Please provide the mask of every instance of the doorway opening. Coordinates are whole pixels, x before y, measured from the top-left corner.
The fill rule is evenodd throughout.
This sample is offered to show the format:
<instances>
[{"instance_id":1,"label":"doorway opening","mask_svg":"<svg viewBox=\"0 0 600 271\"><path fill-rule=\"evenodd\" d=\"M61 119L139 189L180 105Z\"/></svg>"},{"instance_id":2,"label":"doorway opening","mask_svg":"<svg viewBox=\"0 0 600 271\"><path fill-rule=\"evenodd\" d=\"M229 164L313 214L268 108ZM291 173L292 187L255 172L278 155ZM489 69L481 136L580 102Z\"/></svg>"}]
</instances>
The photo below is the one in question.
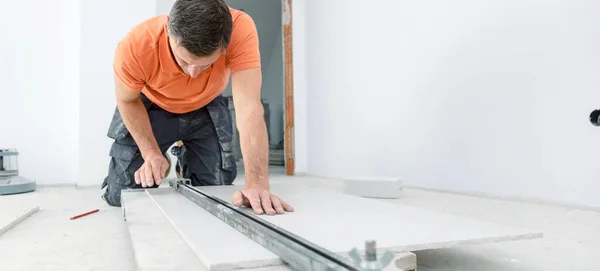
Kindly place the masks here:
<instances>
[{"instance_id":1,"label":"doorway opening","mask_svg":"<svg viewBox=\"0 0 600 271\"><path fill-rule=\"evenodd\" d=\"M293 102L293 73L292 48L291 0L263 0L259 1L237 0L224 0L230 7L244 11L252 18L257 28L259 39L262 68L262 81L261 98L265 114L265 120L269 141L269 174L279 174L294 175L295 169L294 165L293 138L294 127ZM243 168L243 160L239 138L239 133L236 126L235 115L232 113L234 130L233 145L238 167ZM230 83L222 94L231 100L231 84ZM230 109L234 112L233 103L230 101Z\"/></svg>"}]
</instances>

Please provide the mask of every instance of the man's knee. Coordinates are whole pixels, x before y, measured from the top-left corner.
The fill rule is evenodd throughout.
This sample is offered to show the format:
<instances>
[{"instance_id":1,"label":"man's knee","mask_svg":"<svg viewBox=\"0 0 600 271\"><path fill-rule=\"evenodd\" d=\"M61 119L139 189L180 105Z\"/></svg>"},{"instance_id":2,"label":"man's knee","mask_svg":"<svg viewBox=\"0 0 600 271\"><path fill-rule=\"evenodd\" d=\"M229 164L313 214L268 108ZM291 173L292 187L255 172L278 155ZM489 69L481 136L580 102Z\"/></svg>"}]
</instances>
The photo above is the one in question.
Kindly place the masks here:
<instances>
[{"instance_id":1,"label":"man's knee","mask_svg":"<svg viewBox=\"0 0 600 271\"><path fill-rule=\"evenodd\" d=\"M110 206L119 207L121 207L121 191L123 188L118 185L114 182L108 184L104 193L102 197Z\"/></svg>"},{"instance_id":2,"label":"man's knee","mask_svg":"<svg viewBox=\"0 0 600 271\"><path fill-rule=\"evenodd\" d=\"M121 206L121 190L135 187L134 173L141 165L143 161L136 146L123 145L116 142L112 145L110 152L111 159L109 166L108 174L103 183L102 188L106 188L106 189L102 197L109 205L118 207Z\"/></svg>"},{"instance_id":3,"label":"man's knee","mask_svg":"<svg viewBox=\"0 0 600 271\"><path fill-rule=\"evenodd\" d=\"M142 189L142 187L136 184L127 186L120 184L123 182L118 180L114 181L109 180L109 184L106 187L106 189L102 197L110 206L121 207L122 203L122 191L124 190L137 188ZM156 188L160 186L155 185L154 186L145 188L147 189ZM106 178L109 179L111 177Z\"/></svg>"}]
</instances>

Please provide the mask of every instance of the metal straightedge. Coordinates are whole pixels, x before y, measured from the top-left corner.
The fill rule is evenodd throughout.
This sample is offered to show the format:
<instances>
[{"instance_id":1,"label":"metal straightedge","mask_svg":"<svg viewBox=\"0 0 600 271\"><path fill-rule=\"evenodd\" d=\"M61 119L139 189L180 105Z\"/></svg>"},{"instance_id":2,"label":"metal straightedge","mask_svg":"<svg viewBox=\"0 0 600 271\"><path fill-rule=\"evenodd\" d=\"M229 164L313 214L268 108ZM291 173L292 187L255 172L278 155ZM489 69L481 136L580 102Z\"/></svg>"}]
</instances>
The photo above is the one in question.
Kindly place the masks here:
<instances>
[{"instance_id":1,"label":"metal straightedge","mask_svg":"<svg viewBox=\"0 0 600 271\"><path fill-rule=\"evenodd\" d=\"M350 255L353 259L354 263L347 259L340 256L273 224L218 198L207 194L191 186L191 181L187 179L173 179L168 182L173 189L249 238L277 255L293 269L297 270L334 271L340 270L363 271L379 271L392 261L393 254L387 251L379 262L377 259L375 241L366 241L366 258L362 260L357 249L353 249Z\"/></svg>"}]
</instances>

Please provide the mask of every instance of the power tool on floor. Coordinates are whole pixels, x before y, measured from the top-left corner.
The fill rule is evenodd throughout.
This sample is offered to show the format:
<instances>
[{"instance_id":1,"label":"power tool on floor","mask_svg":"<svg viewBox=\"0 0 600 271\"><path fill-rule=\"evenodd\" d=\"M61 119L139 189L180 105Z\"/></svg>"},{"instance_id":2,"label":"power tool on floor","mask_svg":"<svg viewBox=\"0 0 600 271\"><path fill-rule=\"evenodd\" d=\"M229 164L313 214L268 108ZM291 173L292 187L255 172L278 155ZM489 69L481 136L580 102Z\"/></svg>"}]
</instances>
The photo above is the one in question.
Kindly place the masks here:
<instances>
[{"instance_id":1,"label":"power tool on floor","mask_svg":"<svg viewBox=\"0 0 600 271\"><path fill-rule=\"evenodd\" d=\"M16 194L34 191L36 187L36 182L19 176L18 165L18 158L17 160L18 152L16 149L0 149L0 195Z\"/></svg>"}]
</instances>

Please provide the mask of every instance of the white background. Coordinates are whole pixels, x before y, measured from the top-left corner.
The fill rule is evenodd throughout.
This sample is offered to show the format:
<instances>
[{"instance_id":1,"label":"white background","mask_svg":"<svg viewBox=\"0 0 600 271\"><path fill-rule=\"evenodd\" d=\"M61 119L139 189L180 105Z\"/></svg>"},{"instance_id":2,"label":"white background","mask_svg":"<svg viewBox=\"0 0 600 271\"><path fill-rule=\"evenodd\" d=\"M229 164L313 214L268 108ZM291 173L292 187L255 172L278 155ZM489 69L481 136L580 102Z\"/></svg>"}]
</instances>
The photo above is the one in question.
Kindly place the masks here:
<instances>
[{"instance_id":1,"label":"white background","mask_svg":"<svg viewBox=\"0 0 600 271\"><path fill-rule=\"evenodd\" d=\"M599 2L590 0L517 0L486 2L472 0L415 2L385 0L359 1L349 0L307 1L295 0L294 4L295 146L297 172L333 177L369 175L401 176L410 185L446 190L553 201L600 207L598 156L600 152L600 129L591 126L587 118L590 111L600 107L600 31ZM0 147L19 148L21 174L42 184L74 183L99 186L106 173L110 143L106 133L114 108L114 99L111 64L115 44L133 24L153 15L170 3L135 0L37 1L32 2L9 1L0 3L0 9L6 11L1 19L0 68L2 115Z\"/></svg>"}]
</instances>

